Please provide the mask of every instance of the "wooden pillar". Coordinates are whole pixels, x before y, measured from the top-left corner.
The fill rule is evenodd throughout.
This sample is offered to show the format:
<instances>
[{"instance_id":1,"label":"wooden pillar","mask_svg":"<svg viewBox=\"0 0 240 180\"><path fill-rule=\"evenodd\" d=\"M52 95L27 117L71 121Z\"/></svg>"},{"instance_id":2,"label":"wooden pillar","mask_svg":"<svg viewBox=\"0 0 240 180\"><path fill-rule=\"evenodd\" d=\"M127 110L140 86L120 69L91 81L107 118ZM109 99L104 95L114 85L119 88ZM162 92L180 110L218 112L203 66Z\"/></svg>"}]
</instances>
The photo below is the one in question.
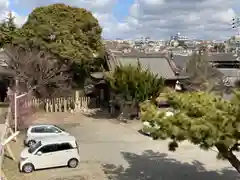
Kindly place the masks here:
<instances>
[{"instance_id":1,"label":"wooden pillar","mask_svg":"<svg viewBox=\"0 0 240 180\"><path fill-rule=\"evenodd\" d=\"M81 108L80 97L80 93L81 92L77 91L75 93L75 111L77 111L78 112Z\"/></svg>"},{"instance_id":2,"label":"wooden pillar","mask_svg":"<svg viewBox=\"0 0 240 180\"><path fill-rule=\"evenodd\" d=\"M1 145L0 149L1 147L0 152L0 178L4 178L3 167L4 151L4 146Z\"/></svg>"},{"instance_id":3,"label":"wooden pillar","mask_svg":"<svg viewBox=\"0 0 240 180\"><path fill-rule=\"evenodd\" d=\"M78 101L80 96L79 93L79 91L76 91L75 94L75 100Z\"/></svg>"},{"instance_id":4,"label":"wooden pillar","mask_svg":"<svg viewBox=\"0 0 240 180\"><path fill-rule=\"evenodd\" d=\"M46 103L45 108L45 110L48 114L49 110L49 103L48 99L44 102Z\"/></svg>"},{"instance_id":5,"label":"wooden pillar","mask_svg":"<svg viewBox=\"0 0 240 180\"><path fill-rule=\"evenodd\" d=\"M11 148L10 147L9 143L5 145L5 147L7 151L9 154L9 155L12 159L12 161L13 159L16 163L17 161L16 157L15 157L13 152Z\"/></svg>"},{"instance_id":6,"label":"wooden pillar","mask_svg":"<svg viewBox=\"0 0 240 180\"><path fill-rule=\"evenodd\" d=\"M67 101L64 97L64 103L63 101L64 105L64 112L67 112Z\"/></svg>"}]
</instances>

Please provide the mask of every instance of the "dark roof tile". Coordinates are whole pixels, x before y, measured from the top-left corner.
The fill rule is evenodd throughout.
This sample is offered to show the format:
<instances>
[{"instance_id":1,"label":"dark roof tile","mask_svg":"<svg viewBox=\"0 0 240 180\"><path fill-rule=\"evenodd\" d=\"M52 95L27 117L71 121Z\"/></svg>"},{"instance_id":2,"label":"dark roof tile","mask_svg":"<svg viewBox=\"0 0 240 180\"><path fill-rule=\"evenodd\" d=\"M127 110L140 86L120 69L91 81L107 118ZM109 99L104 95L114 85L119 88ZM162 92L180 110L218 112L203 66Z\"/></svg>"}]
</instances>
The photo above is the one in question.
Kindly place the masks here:
<instances>
[{"instance_id":1,"label":"dark roof tile","mask_svg":"<svg viewBox=\"0 0 240 180\"><path fill-rule=\"evenodd\" d=\"M137 65L138 61L139 61L144 68L148 68L155 74L157 74L162 77L166 79L175 79L184 78L182 77L177 76L177 69L175 63L162 54L156 53L148 54L139 52L129 53L123 54L125 53L113 53L109 52L112 54L108 57L108 63L110 67L111 71L112 70L117 66L121 64L125 65L130 64Z\"/></svg>"}]
</instances>

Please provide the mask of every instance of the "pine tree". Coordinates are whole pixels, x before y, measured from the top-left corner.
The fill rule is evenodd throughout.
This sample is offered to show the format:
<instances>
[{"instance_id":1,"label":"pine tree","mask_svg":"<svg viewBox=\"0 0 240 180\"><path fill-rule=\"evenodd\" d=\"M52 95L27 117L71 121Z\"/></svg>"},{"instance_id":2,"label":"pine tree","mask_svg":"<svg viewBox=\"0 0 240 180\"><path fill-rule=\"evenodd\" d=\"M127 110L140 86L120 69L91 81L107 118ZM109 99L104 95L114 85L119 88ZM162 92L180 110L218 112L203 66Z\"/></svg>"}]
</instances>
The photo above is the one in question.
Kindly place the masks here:
<instances>
[{"instance_id":1,"label":"pine tree","mask_svg":"<svg viewBox=\"0 0 240 180\"><path fill-rule=\"evenodd\" d=\"M8 44L12 44L13 39L15 36L17 31L17 27L14 21L15 19L15 18L11 12L9 12L8 16L0 25L0 45L1 49L4 45Z\"/></svg>"},{"instance_id":2,"label":"pine tree","mask_svg":"<svg viewBox=\"0 0 240 180\"><path fill-rule=\"evenodd\" d=\"M240 162L234 154L234 151L238 151L240 146L239 139L240 141L240 92L235 92L234 98L230 101L224 100L220 97L210 93L202 92L181 93L175 92L170 92L165 95L170 104L176 111L175 115L168 117L164 117L162 112L161 114L156 106L150 102L145 102L141 107L141 119L144 121L153 121L159 125L160 129L152 129L154 138L166 139L169 138L173 140L169 145L169 150L174 150L178 147L178 143L184 140L187 140L205 150L208 150L213 147L216 147L218 151L218 158L222 158L228 160L235 169L240 173Z\"/></svg>"},{"instance_id":3,"label":"pine tree","mask_svg":"<svg viewBox=\"0 0 240 180\"><path fill-rule=\"evenodd\" d=\"M9 12L8 16L5 21L6 26L10 32L12 32L16 30L17 28L16 24L15 23L15 18L12 13L13 12Z\"/></svg>"}]
</instances>

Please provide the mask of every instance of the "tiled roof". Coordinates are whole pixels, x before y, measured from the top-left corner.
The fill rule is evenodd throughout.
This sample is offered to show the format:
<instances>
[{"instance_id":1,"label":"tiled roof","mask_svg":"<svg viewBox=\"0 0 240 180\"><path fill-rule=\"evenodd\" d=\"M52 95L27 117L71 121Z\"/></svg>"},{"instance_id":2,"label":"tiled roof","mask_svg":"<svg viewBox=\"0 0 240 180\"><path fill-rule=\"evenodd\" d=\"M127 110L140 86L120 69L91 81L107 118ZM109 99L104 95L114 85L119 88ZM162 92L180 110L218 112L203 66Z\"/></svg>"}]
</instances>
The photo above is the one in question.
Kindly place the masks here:
<instances>
[{"instance_id":1,"label":"tiled roof","mask_svg":"<svg viewBox=\"0 0 240 180\"><path fill-rule=\"evenodd\" d=\"M240 77L240 69L236 68L218 68L219 71L223 73L225 77Z\"/></svg>"},{"instance_id":2,"label":"tiled roof","mask_svg":"<svg viewBox=\"0 0 240 180\"><path fill-rule=\"evenodd\" d=\"M0 53L0 66L7 66L6 62L10 59L9 58L5 52L3 51L5 50L1 50Z\"/></svg>"},{"instance_id":3,"label":"tiled roof","mask_svg":"<svg viewBox=\"0 0 240 180\"><path fill-rule=\"evenodd\" d=\"M130 64L137 65L138 61L140 62L143 67L144 68L148 68L155 74L157 74L162 77L166 79L177 79L186 78L184 77L177 76L177 70L175 65L173 61L170 60L162 54L156 53L151 54L141 53L137 52L139 53L126 53L128 54L116 53L112 54L110 58L109 59L109 65L111 70L112 70L117 66L121 64L124 65Z\"/></svg>"},{"instance_id":4,"label":"tiled roof","mask_svg":"<svg viewBox=\"0 0 240 180\"><path fill-rule=\"evenodd\" d=\"M223 53L221 54L216 54L208 55L207 58L208 56L208 61L210 62L223 61L221 62L226 61L230 62L232 61L236 61L236 57L232 56L234 55L230 53ZM186 65L187 61L192 57L190 56L186 56L174 55L173 60L178 68L183 69Z\"/></svg>"},{"instance_id":5,"label":"tiled roof","mask_svg":"<svg viewBox=\"0 0 240 180\"><path fill-rule=\"evenodd\" d=\"M4 75L11 76L15 73L13 71L7 68L7 63L5 62L9 61L9 57L7 55L4 51L5 50L1 50L0 53L0 75Z\"/></svg>"},{"instance_id":6,"label":"tiled roof","mask_svg":"<svg viewBox=\"0 0 240 180\"><path fill-rule=\"evenodd\" d=\"M191 56L186 56L174 55L173 58L173 60L176 65L179 69L181 69L185 68L186 64L190 57Z\"/></svg>"},{"instance_id":7,"label":"tiled roof","mask_svg":"<svg viewBox=\"0 0 240 180\"><path fill-rule=\"evenodd\" d=\"M14 76L14 72L6 67L0 66L0 75L7 76Z\"/></svg>"},{"instance_id":8,"label":"tiled roof","mask_svg":"<svg viewBox=\"0 0 240 180\"><path fill-rule=\"evenodd\" d=\"M146 69L148 68L155 74L157 74L162 77L166 79L171 79L175 78L175 74L173 70L169 64L166 58L162 57L155 58L153 57L142 57L138 58L134 57L117 57L118 61L122 64L125 65L130 64L137 65L138 61L141 63L142 67Z\"/></svg>"},{"instance_id":9,"label":"tiled roof","mask_svg":"<svg viewBox=\"0 0 240 180\"><path fill-rule=\"evenodd\" d=\"M237 58L232 55L234 54L230 53L218 53L220 54L215 53L217 54L208 55L209 60L210 62L219 61L236 61Z\"/></svg>"}]
</instances>

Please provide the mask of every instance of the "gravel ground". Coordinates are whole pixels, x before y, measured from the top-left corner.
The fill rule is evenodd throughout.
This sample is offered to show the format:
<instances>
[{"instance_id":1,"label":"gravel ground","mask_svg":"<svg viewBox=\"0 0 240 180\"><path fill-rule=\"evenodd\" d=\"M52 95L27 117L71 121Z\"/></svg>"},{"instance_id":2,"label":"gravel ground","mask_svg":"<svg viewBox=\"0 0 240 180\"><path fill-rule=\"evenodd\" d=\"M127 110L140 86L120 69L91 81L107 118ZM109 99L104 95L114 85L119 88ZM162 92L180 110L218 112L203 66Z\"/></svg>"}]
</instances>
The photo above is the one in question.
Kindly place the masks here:
<instances>
[{"instance_id":1,"label":"gravel ground","mask_svg":"<svg viewBox=\"0 0 240 180\"><path fill-rule=\"evenodd\" d=\"M182 143L176 152L168 152L168 141L154 141L150 138L142 135L137 132L140 127L139 121L129 124L125 124L113 123L116 121L108 120L103 118L99 119L87 117L80 114L53 113L55 114L45 115L39 118L41 123L48 123L50 118L52 123L58 124L73 134L77 139L80 146L81 162L79 167L75 169L61 168L37 171L31 174L26 175L18 172L17 164L6 158L4 164L4 171L10 180L62 180L80 180L84 179L89 180L105 180L109 179L116 180L193 180L236 180L240 178L236 172L226 161L220 161L216 159L216 152L212 151L203 151L187 142ZM16 153L19 154L21 147L18 142L12 145Z\"/></svg>"}]
</instances>

